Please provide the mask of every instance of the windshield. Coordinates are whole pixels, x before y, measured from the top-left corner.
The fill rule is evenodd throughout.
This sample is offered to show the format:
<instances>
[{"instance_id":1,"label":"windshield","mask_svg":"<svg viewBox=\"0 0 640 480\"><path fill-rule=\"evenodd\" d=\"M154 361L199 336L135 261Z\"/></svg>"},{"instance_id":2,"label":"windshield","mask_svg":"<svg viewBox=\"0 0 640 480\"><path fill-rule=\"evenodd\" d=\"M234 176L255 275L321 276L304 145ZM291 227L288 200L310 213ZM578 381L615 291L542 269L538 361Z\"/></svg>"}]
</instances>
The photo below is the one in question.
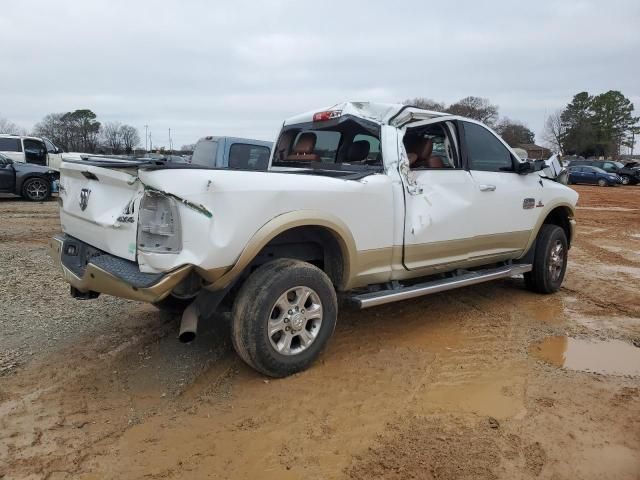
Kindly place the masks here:
<instances>
[{"instance_id":1,"label":"windshield","mask_svg":"<svg viewBox=\"0 0 640 480\"><path fill-rule=\"evenodd\" d=\"M197 143L192 156L191 163L193 165L197 165L205 167L215 167L215 163L218 145L218 141L208 140L202 140Z\"/></svg>"},{"instance_id":2,"label":"windshield","mask_svg":"<svg viewBox=\"0 0 640 480\"><path fill-rule=\"evenodd\" d=\"M281 132L277 142L272 166L312 169L320 171L380 171L382 167L382 158L380 144L379 126L351 116L347 116L326 121L310 122L285 126Z\"/></svg>"},{"instance_id":3,"label":"windshield","mask_svg":"<svg viewBox=\"0 0 640 480\"><path fill-rule=\"evenodd\" d=\"M43 140L47 149L48 152L51 153L57 153L61 150L56 146L48 139L43 137Z\"/></svg>"}]
</instances>

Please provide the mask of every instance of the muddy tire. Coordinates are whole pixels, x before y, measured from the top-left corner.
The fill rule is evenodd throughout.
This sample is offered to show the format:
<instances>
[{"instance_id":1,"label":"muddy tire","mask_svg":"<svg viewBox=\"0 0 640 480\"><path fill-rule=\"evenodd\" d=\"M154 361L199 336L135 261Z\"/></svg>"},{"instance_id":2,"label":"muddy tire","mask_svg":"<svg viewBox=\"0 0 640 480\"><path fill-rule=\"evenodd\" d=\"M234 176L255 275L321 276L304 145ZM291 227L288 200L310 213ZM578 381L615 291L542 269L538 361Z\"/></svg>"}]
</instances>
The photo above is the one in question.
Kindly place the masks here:
<instances>
[{"instance_id":1,"label":"muddy tire","mask_svg":"<svg viewBox=\"0 0 640 480\"><path fill-rule=\"evenodd\" d=\"M51 184L46 179L39 177L33 177L35 178L30 178L25 181L22 187L22 196L29 201L46 201L51 195Z\"/></svg>"},{"instance_id":2,"label":"muddy tire","mask_svg":"<svg viewBox=\"0 0 640 480\"><path fill-rule=\"evenodd\" d=\"M621 175L621 181L622 185L629 185L631 182L631 177L628 175Z\"/></svg>"},{"instance_id":3,"label":"muddy tire","mask_svg":"<svg viewBox=\"0 0 640 480\"><path fill-rule=\"evenodd\" d=\"M315 361L327 343L335 328L337 317L337 297L331 281L323 271L309 263L290 259L278 259L259 267L243 284L233 304L231 330L233 346L238 354L247 364L263 374L273 377L284 377L306 369Z\"/></svg>"},{"instance_id":4,"label":"muddy tire","mask_svg":"<svg viewBox=\"0 0 640 480\"><path fill-rule=\"evenodd\" d=\"M533 270L524 274L526 286L531 290L540 293L546 294L553 293L559 290L563 281L566 270L567 262L568 243L564 230L559 226L548 224L543 224L536 241L533 265Z\"/></svg>"}]
</instances>

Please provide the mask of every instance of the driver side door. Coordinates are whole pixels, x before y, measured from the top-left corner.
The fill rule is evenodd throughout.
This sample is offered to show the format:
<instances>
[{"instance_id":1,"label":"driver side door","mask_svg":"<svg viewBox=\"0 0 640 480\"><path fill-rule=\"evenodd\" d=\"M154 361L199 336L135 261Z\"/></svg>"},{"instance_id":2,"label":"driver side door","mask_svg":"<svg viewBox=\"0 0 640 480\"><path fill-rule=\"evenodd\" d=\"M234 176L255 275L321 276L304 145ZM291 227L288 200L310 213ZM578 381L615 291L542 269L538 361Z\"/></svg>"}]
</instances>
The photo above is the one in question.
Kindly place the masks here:
<instances>
[{"instance_id":1,"label":"driver side door","mask_svg":"<svg viewBox=\"0 0 640 480\"><path fill-rule=\"evenodd\" d=\"M468 222L473 225L475 240L473 247L472 258L490 261L500 261L519 256L526 246L538 220L538 210L544 206L542 195L543 182L537 173L521 174L516 172L517 159L504 142L485 126L478 123L463 121L463 150L476 194Z\"/></svg>"},{"instance_id":2,"label":"driver side door","mask_svg":"<svg viewBox=\"0 0 640 480\"><path fill-rule=\"evenodd\" d=\"M33 139L23 139L24 152L25 156L25 161L28 163L40 165L45 166L47 165L47 150L44 143L41 141Z\"/></svg>"},{"instance_id":3,"label":"driver side door","mask_svg":"<svg viewBox=\"0 0 640 480\"><path fill-rule=\"evenodd\" d=\"M10 161L0 156L0 192L14 192L15 177L15 173L11 165Z\"/></svg>"}]
</instances>

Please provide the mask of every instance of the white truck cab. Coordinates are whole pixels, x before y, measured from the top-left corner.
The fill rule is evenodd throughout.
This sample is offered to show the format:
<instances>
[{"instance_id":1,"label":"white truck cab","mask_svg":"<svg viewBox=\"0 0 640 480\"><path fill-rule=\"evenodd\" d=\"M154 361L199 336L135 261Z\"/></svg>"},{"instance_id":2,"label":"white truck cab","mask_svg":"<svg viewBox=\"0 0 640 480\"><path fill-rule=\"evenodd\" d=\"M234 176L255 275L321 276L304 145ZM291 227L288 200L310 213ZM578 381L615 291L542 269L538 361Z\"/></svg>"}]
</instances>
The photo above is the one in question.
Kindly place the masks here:
<instances>
[{"instance_id":1,"label":"white truck cab","mask_svg":"<svg viewBox=\"0 0 640 480\"><path fill-rule=\"evenodd\" d=\"M527 287L539 293L557 292L563 280L574 230L574 211L578 195L557 180L559 162L525 162L489 128L471 119L401 105L346 102L286 119L272 151L267 171L100 159L62 162L60 193L62 234L51 240L51 251L75 297L92 298L102 293L151 302L160 307L183 309L180 339L193 340L199 319L208 319L221 303L232 305L232 338L235 349L248 364L267 375L284 376L309 367L326 344L337 322L338 297L361 309L523 273Z\"/></svg>"},{"instance_id":2,"label":"white truck cab","mask_svg":"<svg viewBox=\"0 0 640 480\"><path fill-rule=\"evenodd\" d=\"M17 163L29 163L48 167L53 170L59 171L62 158L63 150L57 146L47 138L28 136L4 134L0 134L0 153Z\"/></svg>"}]
</instances>

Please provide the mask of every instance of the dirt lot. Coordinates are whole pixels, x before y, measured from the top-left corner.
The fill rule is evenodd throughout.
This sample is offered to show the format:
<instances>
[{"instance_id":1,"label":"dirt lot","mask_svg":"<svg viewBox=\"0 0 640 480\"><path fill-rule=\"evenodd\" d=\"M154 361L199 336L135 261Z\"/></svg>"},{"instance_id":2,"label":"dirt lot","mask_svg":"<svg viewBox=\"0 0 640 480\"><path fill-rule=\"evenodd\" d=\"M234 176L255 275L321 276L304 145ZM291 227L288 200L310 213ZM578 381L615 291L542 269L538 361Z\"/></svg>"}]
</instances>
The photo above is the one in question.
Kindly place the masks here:
<instances>
[{"instance_id":1,"label":"dirt lot","mask_svg":"<svg viewBox=\"0 0 640 480\"><path fill-rule=\"evenodd\" d=\"M0 478L98 478L425 479L503 479L526 478L563 479L640 479L640 220L640 187L609 188L579 187L578 238L571 252L567 281L559 294L541 297L525 290L521 279L510 279L361 312L341 312L336 333L320 362L306 372L281 380L269 380L246 367L229 348L227 318L220 316L191 346L176 342L178 320L144 304L106 297L86 302L72 300L46 254L46 239L59 230L56 203L35 204L0 198Z\"/></svg>"}]
</instances>

